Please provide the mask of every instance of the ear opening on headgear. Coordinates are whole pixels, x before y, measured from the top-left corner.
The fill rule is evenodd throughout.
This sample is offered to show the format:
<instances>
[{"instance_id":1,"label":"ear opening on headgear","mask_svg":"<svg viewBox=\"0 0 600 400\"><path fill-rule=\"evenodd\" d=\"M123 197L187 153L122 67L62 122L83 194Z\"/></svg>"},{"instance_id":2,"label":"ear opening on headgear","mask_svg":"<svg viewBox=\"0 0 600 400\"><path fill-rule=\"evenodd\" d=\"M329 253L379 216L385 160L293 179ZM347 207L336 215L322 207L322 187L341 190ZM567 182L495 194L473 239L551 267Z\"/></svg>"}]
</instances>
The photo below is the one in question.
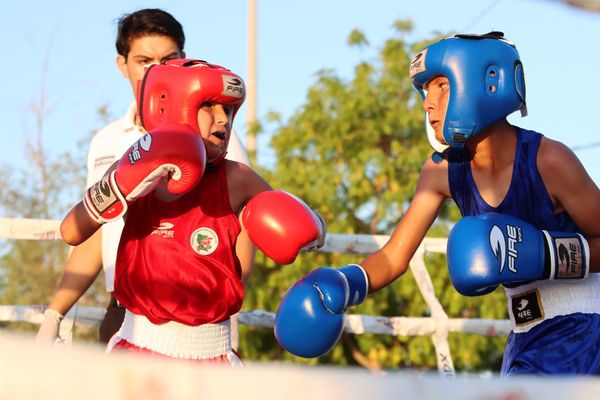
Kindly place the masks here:
<instances>
[{"instance_id":1,"label":"ear opening on headgear","mask_svg":"<svg viewBox=\"0 0 600 400\"><path fill-rule=\"evenodd\" d=\"M520 109L521 117L527 117L528 113L526 102L526 88L525 83L523 66L521 61L517 60L515 63L515 69L514 67L515 78L514 76L516 92L522 100L522 105Z\"/></svg>"},{"instance_id":2,"label":"ear opening on headgear","mask_svg":"<svg viewBox=\"0 0 600 400\"><path fill-rule=\"evenodd\" d=\"M488 95L492 96L496 93L500 79L498 71L499 69L497 65L492 65L487 68L485 75L485 89Z\"/></svg>"}]
</instances>

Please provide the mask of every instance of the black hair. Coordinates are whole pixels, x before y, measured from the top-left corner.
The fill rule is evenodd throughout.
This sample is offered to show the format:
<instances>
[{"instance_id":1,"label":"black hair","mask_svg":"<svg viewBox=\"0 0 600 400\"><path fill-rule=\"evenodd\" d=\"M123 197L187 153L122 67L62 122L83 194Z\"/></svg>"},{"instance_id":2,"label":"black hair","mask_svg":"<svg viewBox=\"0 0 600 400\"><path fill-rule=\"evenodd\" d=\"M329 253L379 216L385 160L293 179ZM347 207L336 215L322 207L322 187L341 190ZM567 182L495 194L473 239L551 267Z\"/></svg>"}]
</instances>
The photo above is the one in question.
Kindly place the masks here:
<instances>
[{"instance_id":1,"label":"black hair","mask_svg":"<svg viewBox=\"0 0 600 400\"><path fill-rule=\"evenodd\" d=\"M158 35L170 37L175 41L180 51L184 50L185 37L182 25L169 13L160 9L143 9L132 13L121 16L118 21L118 27L116 41L116 47L118 54L127 58L130 48L131 41L140 37L151 35Z\"/></svg>"}]
</instances>

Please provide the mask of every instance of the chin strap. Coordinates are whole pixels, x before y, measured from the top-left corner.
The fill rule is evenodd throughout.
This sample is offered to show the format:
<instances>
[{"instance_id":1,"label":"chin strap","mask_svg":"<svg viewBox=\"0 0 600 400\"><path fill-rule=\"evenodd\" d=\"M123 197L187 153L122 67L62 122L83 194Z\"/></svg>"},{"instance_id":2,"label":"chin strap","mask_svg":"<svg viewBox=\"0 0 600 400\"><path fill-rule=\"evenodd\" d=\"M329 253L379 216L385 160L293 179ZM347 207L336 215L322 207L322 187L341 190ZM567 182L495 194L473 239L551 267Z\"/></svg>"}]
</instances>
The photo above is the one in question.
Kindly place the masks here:
<instances>
[{"instance_id":1,"label":"chin strap","mask_svg":"<svg viewBox=\"0 0 600 400\"><path fill-rule=\"evenodd\" d=\"M444 159L450 162L462 162L471 160L471 156L466 146L461 148L448 148L441 152L436 151L432 153L431 157L434 163L438 164Z\"/></svg>"},{"instance_id":2,"label":"chin strap","mask_svg":"<svg viewBox=\"0 0 600 400\"><path fill-rule=\"evenodd\" d=\"M444 158L444 154L436 151L432 153L431 158L434 163L437 164L441 163L441 162Z\"/></svg>"}]
</instances>

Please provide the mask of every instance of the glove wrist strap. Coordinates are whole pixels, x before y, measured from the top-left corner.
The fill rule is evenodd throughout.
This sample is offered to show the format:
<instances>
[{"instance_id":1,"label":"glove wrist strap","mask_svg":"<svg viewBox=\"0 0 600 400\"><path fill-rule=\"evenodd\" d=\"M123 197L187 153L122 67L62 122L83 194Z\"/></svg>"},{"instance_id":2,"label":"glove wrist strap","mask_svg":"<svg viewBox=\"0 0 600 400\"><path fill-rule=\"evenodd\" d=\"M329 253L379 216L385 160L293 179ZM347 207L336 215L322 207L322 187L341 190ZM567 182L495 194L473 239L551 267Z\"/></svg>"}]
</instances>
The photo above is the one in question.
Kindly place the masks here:
<instances>
[{"instance_id":1,"label":"glove wrist strap","mask_svg":"<svg viewBox=\"0 0 600 400\"><path fill-rule=\"evenodd\" d=\"M319 249L323 247L325 242L326 236L326 226L325 222L319 213L311 209L314 217L319 226L319 234L317 238L303 247L302 250L307 251L314 251Z\"/></svg>"},{"instance_id":2,"label":"glove wrist strap","mask_svg":"<svg viewBox=\"0 0 600 400\"><path fill-rule=\"evenodd\" d=\"M83 203L88 214L92 220L100 224L113 221L122 217L127 212L127 202L119 189L115 180L115 171L112 171L110 174L103 176L101 180L97 182L87 189Z\"/></svg>"},{"instance_id":3,"label":"glove wrist strap","mask_svg":"<svg viewBox=\"0 0 600 400\"><path fill-rule=\"evenodd\" d=\"M551 280L581 280L587 278L589 273L589 262L590 254L589 245L586 239L580 233L554 232L542 231L546 240L545 267L544 277Z\"/></svg>"},{"instance_id":4,"label":"glove wrist strap","mask_svg":"<svg viewBox=\"0 0 600 400\"><path fill-rule=\"evenodd\" d=\"M347 307L357 305L363 302L368 293L369 286L367 273L359 264L350 264L338 269L347 279L349 288L349 295Z\"/></svg>"}]
</instances>

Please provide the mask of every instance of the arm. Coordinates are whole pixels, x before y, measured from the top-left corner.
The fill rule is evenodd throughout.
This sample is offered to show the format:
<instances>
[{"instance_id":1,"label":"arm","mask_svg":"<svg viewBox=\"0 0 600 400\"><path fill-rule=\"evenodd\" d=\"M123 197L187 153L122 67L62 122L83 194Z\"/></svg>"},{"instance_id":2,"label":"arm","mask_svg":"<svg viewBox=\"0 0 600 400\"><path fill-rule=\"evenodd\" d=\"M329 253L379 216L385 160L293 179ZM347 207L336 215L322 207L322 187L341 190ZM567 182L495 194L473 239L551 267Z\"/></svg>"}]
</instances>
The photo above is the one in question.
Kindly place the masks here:
<instances>
[{"instance_id":1,"label":"arm","mask_svg":"<svg viewBox=\"0 0 600 400\"><path fill-rule=\"evenodd\" d=\"M85 208L83 200L72 208L62 221L60 229L63 240L72 246L76 246L75 249L93 235L100 228L102 224L90 218ZM98 182L89 182L92 174L88 172L88 189L86 194L102 181L102 177ZM108 167L104 174L105 177L117 169L118 161L116 161ZM88 171L92 171L93 165L91 153L88 156Z\"/></svg>"},{"instance_id":2,"label":"arm","mask_svg":"<svg viewBox=\"0 0 600 400\"><path fill-rule=\"evenodd\" d=\"M435 164L429 159L423 167L414 198L390 239L383 248L367 257L361 265L351 264L337 269L329 268L321 268L309 273L290 288L280 303L275 320L275 336L281 346L291 353L303 357L318 357L328 352L337 342L343 330L343 315L346 308L359 304L366 298L368 292L373 292L391 283L405 272L411 259L437 215L444 201L449 195L446 163Z\"/></svg>"},{"instance_id":3,"label":"arm","mask_svg":"<svg viewBox=\"0 0 600 400\"><path fill-rule=\"evenodd\" d=\"M102 269L102 246L101 244L102 232L98 231L79 246L74 247L67 261L65 269L58 287L48 307L62 314L66 314L92 284Z\"/></svg>"},{"instance_id":4,"label":"arm","mask_svg":"<svg viewBox=\"0 0 600 400\"><path fill-rule=\"evenodd\" d=\"M82 245L93 235L98 231L102 224L91 219L86 210L82 200L74 207L69 212L62 221L60 229L63 240L69 244L75 246Z\"/></svg>"},{"instance_id":5,"label":"arm","mask_svg":"<svg viewBox=\"0 0 600 400\"><path fill-rule=\"evenodd\" d=\"M388 285L406 272L410 261L418 247L423 240L426 233L437 217L440 209L444 202L450 195L447 179L447 162L436 164L429 159L424 165L416 188L415 195L409 206L407 211L400 221L387 243L378 251L368 256L361 264L369 278L369 293L374 292Z\"/></svg>"},{"instance_id":6,"label":"arm","mask_svg":"<svg viewBox=\"0 0 600 400\"><path fill-rule=\"evenodd\" d=\"M75 206L64 219L61 225L61 233L68 244L77 245L93 234L103 223L116 220L126 213L128 204L152 192L164 178L168 192L176 195L185 193L194 188L203 176L206 160L205 145L200 135L187 125L181 124L164 124L145 135L133 144L117 163L116 168L103 176L101 180L87 189L84 200Z\"/></svg>"},{"instance_id":7,"label":"arm","mask_svg":"<svg viewBox=\"0 0 600 400\"><path fill-rule=\"evenodd\" d=\"M229 162L227 166L228 184L232 209L239 210L240 223L248 238L267 256L280 264L292 264L301 250L313 250L323 245L325 234L325 228L324 223L320 216L300 199L295 196L280 190L275 190L248 166L239 163Z\"/></svg>"},{"instance_id":8,"label":"arm","mask_svg":"<svg viewBox=\"0 0 600 400\"><path fill-rule=\"evenodd\" d=\"M256 248L251 241L245 229L242 228L242 231L239 236L236 245L236 253L240 261L242 269L241 281L246 284L253 270ZM230 140L228 146L226 158L230 160L239 162L249 166L250 164L247 153L235 129L232 129Z\"/></svg>"},{"instance_id":9,"label":"arm","mask_svg":"<svg viewBox=\"0 0 600 400\"><path fill-rule=\"evenodd\" d=\"M600 192L572 151L561 143L543 138L538 155L537 164L545 186L553 202L555 213L567 212L583 233L541 230L530 224L512 216L492 213L461 219L454 227L448 238L448 265L451 279L456 289L464 295L481 295L491 292L500 284L510 287L537 280L560 280L569 282L586 278L589 272L598 272L600 268L600 229L597 223L600 218Z\"/></svg>"},{"instance_id":10,"label":"arm","mask_svg":"<svg viewBox=\"0 0 600 400\"><path fill-rule=\"evenodd\" d=\"M256 250L256 248L250 239L246 230L242 226L242 230L238 238L236 244L236 253L240 261L241 267L242 268L241 275L241 280L244 285L246 285L251 275L254 265L254 261Z\"/></svg>"},{"instance_id":11,"label":"arm","mask_svg":"<svg viewBox=\"0 0 600 400\"><path fill-rule=\"evenodd\" d=\"M227 170L227 180L230 203L231 207L239 217L242 230L237 238L236 247L236 252L241 264L241 280L245 285L248 281L254 266L254 261L256 248L250 239L241 219L240 215L248 200L253 196L263 191L272 190L271 186L246 164L236 160L226 162L225 167Z\"/></svg>"},{"instance_id":12,"label":"arm","mask_svg":"<svg viewBox=\"0 0 600 400\"><path fill-rule=\"evenodd\" d=\"M99 231L80 245L74 248L69 256L62 278L46 311L45 312L44 319L38 331L35 342L47 344L53 344L59 335L60 322L64 316L73 306L92 284L102 268L101 241L101 232Z\"/></svg>"},{"instance_id":13,"label":"arm","mask_svg":"<svg viewBox=\"0 0 600 400\"><path fill-rule=\"evenodd\" d=\"M589 245L590 253L590 272L600 272L600 223L600 190L592 180L579 160L569 148L559 142L544 138L541 144L537 161L539 170L546 187L555 204L555 212L566 211L582 231Z\"/></svg>"}]
</instances>

